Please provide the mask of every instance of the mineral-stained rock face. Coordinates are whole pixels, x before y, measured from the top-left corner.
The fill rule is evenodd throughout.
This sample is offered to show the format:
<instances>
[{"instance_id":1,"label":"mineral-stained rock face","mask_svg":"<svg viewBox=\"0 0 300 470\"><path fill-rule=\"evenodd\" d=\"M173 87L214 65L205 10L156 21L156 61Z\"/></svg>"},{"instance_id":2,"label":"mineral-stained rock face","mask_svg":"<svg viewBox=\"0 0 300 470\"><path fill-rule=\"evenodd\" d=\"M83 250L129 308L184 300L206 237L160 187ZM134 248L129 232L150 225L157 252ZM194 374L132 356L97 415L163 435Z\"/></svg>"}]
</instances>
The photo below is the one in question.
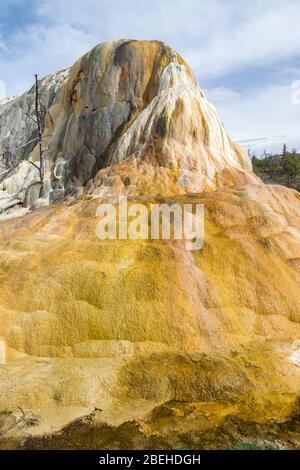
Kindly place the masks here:
<instances>
[{"instance_id":1,"label":"mineral-stained rock face","mask_svg":"<svg viewBox=\"0 0 300 470\"><path fill-rule=\"evenodd\" d=\"M27 162L28 159L36 160L37 144L37 127L34 121L35 97L35 89L33 88L19 97L15 97L6 100L0 101L0 210L5 210L18 204L23 204L25 202L26 192L30 186L38 181L39 177L39 172L34 166ZM68 75L68 71L66 70L44 78L40 82L41 101L44 107L43 114L47 117L46 111L55 103L58 98L60 89L64 80Z\"/></svg>"},{"instance_id":2,"label":"mineral-stained rock face","mask_svg":"<svg viewBox=\"0 0 300 470\"><path fill-rule=\"evenodd\" d=\"M55 162L61 161L64 177L62 186L68 188L84 184L94 176L98 170L131 157L131 161L142 161L157 168L162 167L176 174L176 181L181 185L193 191L208 187L215 188L217 176L224 167L232 166L239 169L250 169L249 161L227 136L215 110L198 87L192 72L182 58L171 49L160 42L119 41L102 44L77 61L72 68L62 94L62 101L51 140L51 150L48 155L49 160ZM141 163L141 173L145 172Z\"/></svg>"},{"instance_id":3,"label":"mineral-stained rock face","mask_svg":"<svg viewBox=\"0 0 300 470\"><path fill-rule=\"evenodd\" d=\"M138 168L139 179L149 172L149 166L166 179L174 181L183 188L193 192L205 189L215 189L223 169L229 167L240 170L250 170L250 163L242 151L228 137L213 106L208 101L198 86L191 70L181 57L172 49L157 41L119 41L101 44L78 60L71 69L45 78L40 85L42 101L50 113L45 113L43 145L45 149L46 169L45 193L52 201L59 190L63 195L85 185L96 176L93 188L100 186L105 190L105 181L97 175L98 170L127 159ZM27 114L34 116L34 88L27 93L0 106L0 152L2 159L1 189L5 191L0 200L4 209L10 207L15 203L26 205L26 189L38 179L38 171L29 163L19 163L29 159L36 162L38 158L35 123Z\"/></svg>"},{"instance_id":4,"label":"mineral-stained rock face","mask_svg":"<svg viewBox=\"0 0 300 470\"><path fill-rule=\"evenodd\" d=\"M300 269L300 194L281 186L265 186L252 174L247 157L229 140L213 108L196 85L192 72L176 53L159 42L118 41L100 45L83 57L67 72L50 108L53 124L46 117L44 135L48 135L47 172L49 195L74 193L58 204L34 210L25 216L0 222L0 447L43 448L141 448L232 447L245 440L260 446L298 447L297 421L299 413L300 371ZM131 202L202 203L205 207L205 237L203 250L188 252L182 240L101 240L96 236L97 208L101 202L114 201L117 193L129 193ZM13 184L24 185L31 177L26 173ZM18 173L29 162L18 162ZM86 194L77 195L82 184ZM76 418L64 431L54 434Z\"/></svg>"}]
</instances>

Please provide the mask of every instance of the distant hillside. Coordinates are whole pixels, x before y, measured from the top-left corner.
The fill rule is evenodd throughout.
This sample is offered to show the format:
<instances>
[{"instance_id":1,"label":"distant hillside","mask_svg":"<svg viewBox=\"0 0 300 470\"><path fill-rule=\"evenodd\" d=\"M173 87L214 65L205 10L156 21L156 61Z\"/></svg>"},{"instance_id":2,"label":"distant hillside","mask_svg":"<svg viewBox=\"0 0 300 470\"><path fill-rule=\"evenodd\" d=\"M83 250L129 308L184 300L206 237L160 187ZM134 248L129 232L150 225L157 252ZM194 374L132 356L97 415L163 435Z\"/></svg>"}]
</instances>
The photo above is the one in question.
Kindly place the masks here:
<instances>
[{"instance_id":1,"label":"distant hillside","mask_svg":"<svg viewBox=\"0 0 300 470\"><path fill-rule=\"evenodd\" d=\"M260 159L255 156L252 156L253 169L256 175L260 177L265 183L271 183L283 185L295 189L300 192L300 154L294 149L290 152L285 145L281 153L279 154L265 154L265 157Z\"/></svg>"}]
</instances>

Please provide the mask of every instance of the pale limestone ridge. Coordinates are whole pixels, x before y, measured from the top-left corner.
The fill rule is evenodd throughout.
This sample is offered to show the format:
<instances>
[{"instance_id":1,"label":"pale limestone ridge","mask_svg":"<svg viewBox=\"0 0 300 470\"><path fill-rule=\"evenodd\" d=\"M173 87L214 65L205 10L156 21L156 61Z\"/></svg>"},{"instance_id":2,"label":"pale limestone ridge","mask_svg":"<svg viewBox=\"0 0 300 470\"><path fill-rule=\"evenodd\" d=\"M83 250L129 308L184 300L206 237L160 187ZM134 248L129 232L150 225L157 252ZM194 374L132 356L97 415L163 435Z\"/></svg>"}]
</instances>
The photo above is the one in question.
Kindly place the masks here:
<instances>
[{"instance_id":1,"label":"pale limestone ridge","mask_svg":"<svg viewBox=\"0 0 300 470\"><path fill-rule=\"evenodd\" d=\"M8 98L0 102L0 211L4 211L12 207L19 205L24 205L28 188L38 180L38 172L27 160L31 159L35 160L35 156L37 141L36 124L25 114L27 113L34 118L35 94L34 86L31 89L20 96ZM40 80L39 84L41 96L41 101L46 108L50 108L57 98L62 82L68 77L68 69L45 77Z\"/></svg>"},{"instance_id":2,"label":"pale limestone ridge","mask_svg":"<svg viewBox=\"0 0 300 470\"><path fill-rule=\"evenodd\" d=\"M80 191L89 183L89 191L105 191L105 186L97 175L98 171L122 161L136 162L143 161L146 167L140 168L140 177L149 173L149 165L164 178L173 182L184 191L196 192L218 188L218 179L225 168L251 173L251 162L241 149L230 140L214 108L197 84L194 75L186 63L173 49L157 41L122 41L104 42L78 60L71 69L45 77L40 83L42 99L49 112L45 114L43 140L46 161L45 196L44 204L62 198L68 194ZM30 159L38 164L38 157L35 124L25 113L34 114L34 87L29 92L0 105L0 169L0 209L5 210L16 205L23 206L34 205L39 197L37 186L38 171L24 160ZM115 189L126 191L122 184Z\"/></svg>"}]
</instances>

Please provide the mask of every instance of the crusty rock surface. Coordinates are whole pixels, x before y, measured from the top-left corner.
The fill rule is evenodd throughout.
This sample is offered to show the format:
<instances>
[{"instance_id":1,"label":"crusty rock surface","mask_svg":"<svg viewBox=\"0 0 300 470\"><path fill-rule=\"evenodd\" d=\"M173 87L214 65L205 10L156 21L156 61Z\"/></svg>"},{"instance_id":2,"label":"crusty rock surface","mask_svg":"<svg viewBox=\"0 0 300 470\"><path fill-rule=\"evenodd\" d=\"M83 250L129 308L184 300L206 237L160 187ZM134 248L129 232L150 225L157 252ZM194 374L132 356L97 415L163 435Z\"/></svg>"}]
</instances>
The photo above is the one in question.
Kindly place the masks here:
<instances>
[{"instance_id":1,"label":"crusty rock surface","mask_svg":"<svg viewBox=\"0 0 300 470\"><path fill-rule=\"evenodd\" d=\"M49 133L47 160L49 198L57 204L39 208L22 217L7 212L0 226L0 448L164 448L233 447L249 441L252 445L296 448L300 446L298 429L300 381L300 194L286 187L265 185L253 175L247 156L230 141L211 106L197 87L192 72L173 50L158 42L117 41L103 44L84 56L72 67L50 110L54 125L46 117L44 133ZM188 252L182 240L101 240L96 236L97 208L101 202L116 202L119 193L130 195L130 203L200 203L205 205L205 242L202 250ZM18 165L18 171L25 168L22 178L11 181L5 176L6 184L22 193L29 163L23 160ZM37 194L25 192L31 205Z\"/></svg>"},{"instance_id":2,"label":"crusty rock surface","mask_svg":"<svg viewBox=\"0 0 300 470\"><path fill-rule=\"evenodd\" d=\"M205 189L217 189L219 176L224 168L250 170L250 161L241 149L231 141L226 133L214 107L207 99L197 84L194 75L184 60L172 49L157 41L123 41L104 42L79 59L70 69L45 78L40 82L41 100L50 113L45 113L43 144L45 150L46 168L45 193L51 199L51 191L59 189L66 195L85 185L94 178L92 189L101 186L104 193L106 185L98 171L119 162L129 160L134 167L138 166L139 179L149 174L149 167L165 180L174 181L185 190L196 192ZM36 125L26 114L34 115L34 86L29 92L0 106L0 156L2 153L2 189L6 198L0 194L1 207L5 209L12 206L12 196L18 205L24 202L25 194L23 185L21 192L19 186L24 183L24 166L20 168L22 160L38 161ZM38 178L38 171L28 163L25 189ZM6 179L10 177L12 170L15 174L16 185L6 184Z\"/></svg>"},{"instance_id":3,"label":"crusty rock surface","mask_svg":"<svg viewBox=\"0 0 300 470\"><path fill-rule=\"evenodd\" d=\"M35 117L35 88L33 87L21 96L0 101L0 211L4 211L16 205L23 205L26 195L26 190L39 179L39 171L27 160L38 161L37 148L37 127L34 121ZM58 98L60 89L69 72L66 70L43 78L39 83L43 115L51 121L51 117L47 114L47 110L52 107Z\"/></svg>"}]
</instances>

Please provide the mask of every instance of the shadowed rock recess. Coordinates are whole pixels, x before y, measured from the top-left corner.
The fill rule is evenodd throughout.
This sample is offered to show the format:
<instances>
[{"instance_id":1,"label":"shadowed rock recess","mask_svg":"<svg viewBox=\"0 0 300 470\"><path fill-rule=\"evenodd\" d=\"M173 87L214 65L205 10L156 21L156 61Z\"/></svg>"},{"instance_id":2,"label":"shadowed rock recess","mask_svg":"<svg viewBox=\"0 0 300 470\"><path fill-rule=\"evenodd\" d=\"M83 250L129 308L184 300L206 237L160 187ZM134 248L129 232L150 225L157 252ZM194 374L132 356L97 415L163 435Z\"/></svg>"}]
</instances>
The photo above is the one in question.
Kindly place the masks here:
<instances>
[{"instance_id":1,"label":"shadowed rock recess","mask_svg":"<svg viewBox=\"0 0 300 470\"><path fill-rule=\"evenodd\" d=\"M227 135L215 109L198 86L192 71L180 55L159 41L123 41L104 42L79 59L71 68L40 80L40 89L45 109L43 123L43 143L46 167L44 191L40 191L39 172L29 161L39 165L35 123L27 116L34 113L34 88L22 95L0 103L0 448L103 448L107 449L194 448L299 448L300 338L300 193L284 187L264 184L253 174L248 157ZM132 202L143 202L149 205L160 202L200 203L205 205L205 242L202 250L186 252L184 242L177 240L101 240L96 236L97 208L101 202L114 202L118 194L127 194Z\"/></svg>"}]
</instances>

